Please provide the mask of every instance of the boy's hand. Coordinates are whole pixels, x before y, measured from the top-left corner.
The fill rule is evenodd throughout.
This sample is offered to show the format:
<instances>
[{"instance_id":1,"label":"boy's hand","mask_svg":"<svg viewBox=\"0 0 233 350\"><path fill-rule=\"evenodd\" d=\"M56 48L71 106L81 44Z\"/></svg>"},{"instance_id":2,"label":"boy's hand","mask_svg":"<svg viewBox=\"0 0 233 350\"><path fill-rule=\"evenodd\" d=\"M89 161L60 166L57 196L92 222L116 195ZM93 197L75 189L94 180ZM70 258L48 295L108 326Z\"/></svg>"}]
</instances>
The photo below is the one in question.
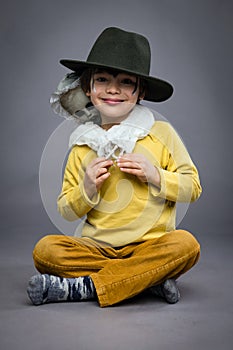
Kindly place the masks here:
<instances>
[{"instance_id":1,"label":"boy's hand","mask_svg":"<svg viewBox=\"0 0 233 350\"><path fill-rule=\"evenodd\" d=\"M106 179L110 176L110 173L108 172L108 168L113 165L113 161L109 159L103 158L96 158L87 166L85 175L84 180L84 188L87 194L90 199L94 196L93 195L97 193Z\"/></svg>"},{"instance_id":2,"label":"boy's hand","mask_svg":"<svg viewBox=\"0 0 233 350\"><path fill-rule=\"evenodd\" d=\"M134 175L141 181L150 183L158 187L160 186L160 175L157 169L144 155L140 154L126 154L118 158L117 165L119 166L120 170L126 173Z\"/></svg>"}]
</instances>

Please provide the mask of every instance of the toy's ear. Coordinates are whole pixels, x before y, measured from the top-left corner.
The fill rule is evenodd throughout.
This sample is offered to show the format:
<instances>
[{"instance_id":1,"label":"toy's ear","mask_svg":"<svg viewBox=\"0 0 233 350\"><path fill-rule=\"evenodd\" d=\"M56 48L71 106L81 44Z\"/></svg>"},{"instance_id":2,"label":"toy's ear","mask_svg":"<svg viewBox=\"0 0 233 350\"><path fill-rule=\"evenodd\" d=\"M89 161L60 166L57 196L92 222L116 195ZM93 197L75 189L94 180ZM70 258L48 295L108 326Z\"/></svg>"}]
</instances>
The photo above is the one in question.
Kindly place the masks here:
<instances>
[{"instance_id":1,"label":"toy's ear","mask_svg":"<svg viewBox=\"0 0 233 350\"><path fill-rule=\"evenodd\" d=\"M90 100L86 95L82 89L81 86L79 86L75 88L70 90L66 93L61 96L60 99L60 100L62 107L72 115L76 112L82 110L87 104Z\"/></svg>"}]
</instances>

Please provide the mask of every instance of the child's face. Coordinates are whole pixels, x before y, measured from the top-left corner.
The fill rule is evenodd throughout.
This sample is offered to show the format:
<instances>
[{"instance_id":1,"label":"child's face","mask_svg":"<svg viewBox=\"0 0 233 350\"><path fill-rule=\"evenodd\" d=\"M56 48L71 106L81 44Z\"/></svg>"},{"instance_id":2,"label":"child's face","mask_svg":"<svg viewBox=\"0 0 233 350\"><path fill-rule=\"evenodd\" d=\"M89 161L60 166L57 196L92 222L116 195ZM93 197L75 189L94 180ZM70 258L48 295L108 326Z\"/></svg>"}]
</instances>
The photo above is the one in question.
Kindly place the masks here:
<instances>
[{"instance_id":1,"label":"child's face","mask_svg":"<svg viewBox=\"0 0 233 350\"><path fill-rule=\"evenodd\" d=\"M137 102L139 97L139 87L137 81L137 77L126 73L120 73L116 75L113 75L105 71L101 72L98 72L94 74L91 81L90 92L85 93L90 97L92 104L99 110L102 119L102 123L113 123L120 122L127 118L128 114L133 108Z\"/></svg>"}]
</instances>

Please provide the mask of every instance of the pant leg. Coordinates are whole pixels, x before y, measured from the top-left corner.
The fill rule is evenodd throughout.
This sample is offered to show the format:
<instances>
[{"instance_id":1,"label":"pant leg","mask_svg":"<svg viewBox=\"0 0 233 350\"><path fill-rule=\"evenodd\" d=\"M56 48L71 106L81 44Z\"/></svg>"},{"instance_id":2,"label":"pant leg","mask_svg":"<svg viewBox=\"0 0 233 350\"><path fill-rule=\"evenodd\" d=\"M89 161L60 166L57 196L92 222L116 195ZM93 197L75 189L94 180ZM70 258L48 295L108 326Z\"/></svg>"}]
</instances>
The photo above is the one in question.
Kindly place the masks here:
<instances>
[{"instance_id":1,"label":"pant leg","mask_svg":"<svg viewBox=\"0 0 233 350\"><path fill-rule=\"evenodd\" d=\"M102 269L108 264L111 259L117 259L117 252L112 248L108 246L104 247L104 245L99 245L94 241L87 238L81 238L63 235L49 235L42 238L36 245L33 252L33 257L35 266L40 273L54 275L62 277L74 277L87 276Z\"/></svg>"},{"instance_id":2,"label":"pant leg","mask_svg":"<svg viewBox=\"0 0 233 350\"><path fill-rule=\"evenodd\" d=\"M200 253L200 248L199 244L196 240L189 232L181 230L176 230L156 239L150 240L140 244L133 244L125 247L118 251L118 255L123 258L112 261L102 269L91 274L97 293L99 301L101 307L112 305L138 294L144 290L169 278L177 278L181 275L186 272L198 261Z\"/></svg>"}]
</instances>

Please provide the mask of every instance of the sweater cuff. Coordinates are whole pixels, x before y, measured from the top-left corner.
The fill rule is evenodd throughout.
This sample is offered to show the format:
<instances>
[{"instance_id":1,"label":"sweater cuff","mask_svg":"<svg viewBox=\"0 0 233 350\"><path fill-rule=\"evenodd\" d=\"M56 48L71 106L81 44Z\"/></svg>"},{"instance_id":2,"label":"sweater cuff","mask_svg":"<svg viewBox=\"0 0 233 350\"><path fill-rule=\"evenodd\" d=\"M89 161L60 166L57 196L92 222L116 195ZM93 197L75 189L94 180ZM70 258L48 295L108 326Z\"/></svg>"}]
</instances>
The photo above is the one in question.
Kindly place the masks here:
<instances>
[{"instance_id":1,"label":"sweater cuff","mask_svg":"<svg viewBox=\"0 0 233 350\"><path fill-rule=\"evenodd\" d=\"M156 186L151 186L151 193L154 197L158 197L174 202L192 202L193 185L192 176L185 174L180 174L176 172L170 172L161 168L157 168L160 174L160 188L154 187Z\"/></svg>"},{"instance_id":2,"label":"sweater cuff","mask_svg":"<svg viewBox=\"0 0 233 350\"><path fill-rule=\"evenodd\" d=\"M165 195L165 182L163 173L161 168L160 168L156 166L157 171L159 172L160 178L160 186L156 186L151 184L150 187L150 193L151 191L152 196L157 197L164 197Z\"/></svg>"},{"instance_id":3,"label":"sweater cuff","mask_svg":"<svg viewBox=\"0 0 233 350\"><path fill-rule=\"evenodd\" d=\"M92 197L92 199L89 198L85 190L84 186L80 184L80 191L83 198L85 202L88 206L92 208L96 206L99 203L100 199L100 195L101 194L97 193Z\"/></svg>"},{"instance_id":4,"label":"sweater cuff","mask_svg":"<svg viewBox=\"0 0 233 350\"><path fill-rule=\"evenodd\" d=\"M157 169L160 175L160 187L152 186L151 187L151 193L154 197L158 197L169 200L173 201L177 201L179 198L179 181L178 174L169 172L161 168L157 167Z\"/></svg>"}]
</instances>

